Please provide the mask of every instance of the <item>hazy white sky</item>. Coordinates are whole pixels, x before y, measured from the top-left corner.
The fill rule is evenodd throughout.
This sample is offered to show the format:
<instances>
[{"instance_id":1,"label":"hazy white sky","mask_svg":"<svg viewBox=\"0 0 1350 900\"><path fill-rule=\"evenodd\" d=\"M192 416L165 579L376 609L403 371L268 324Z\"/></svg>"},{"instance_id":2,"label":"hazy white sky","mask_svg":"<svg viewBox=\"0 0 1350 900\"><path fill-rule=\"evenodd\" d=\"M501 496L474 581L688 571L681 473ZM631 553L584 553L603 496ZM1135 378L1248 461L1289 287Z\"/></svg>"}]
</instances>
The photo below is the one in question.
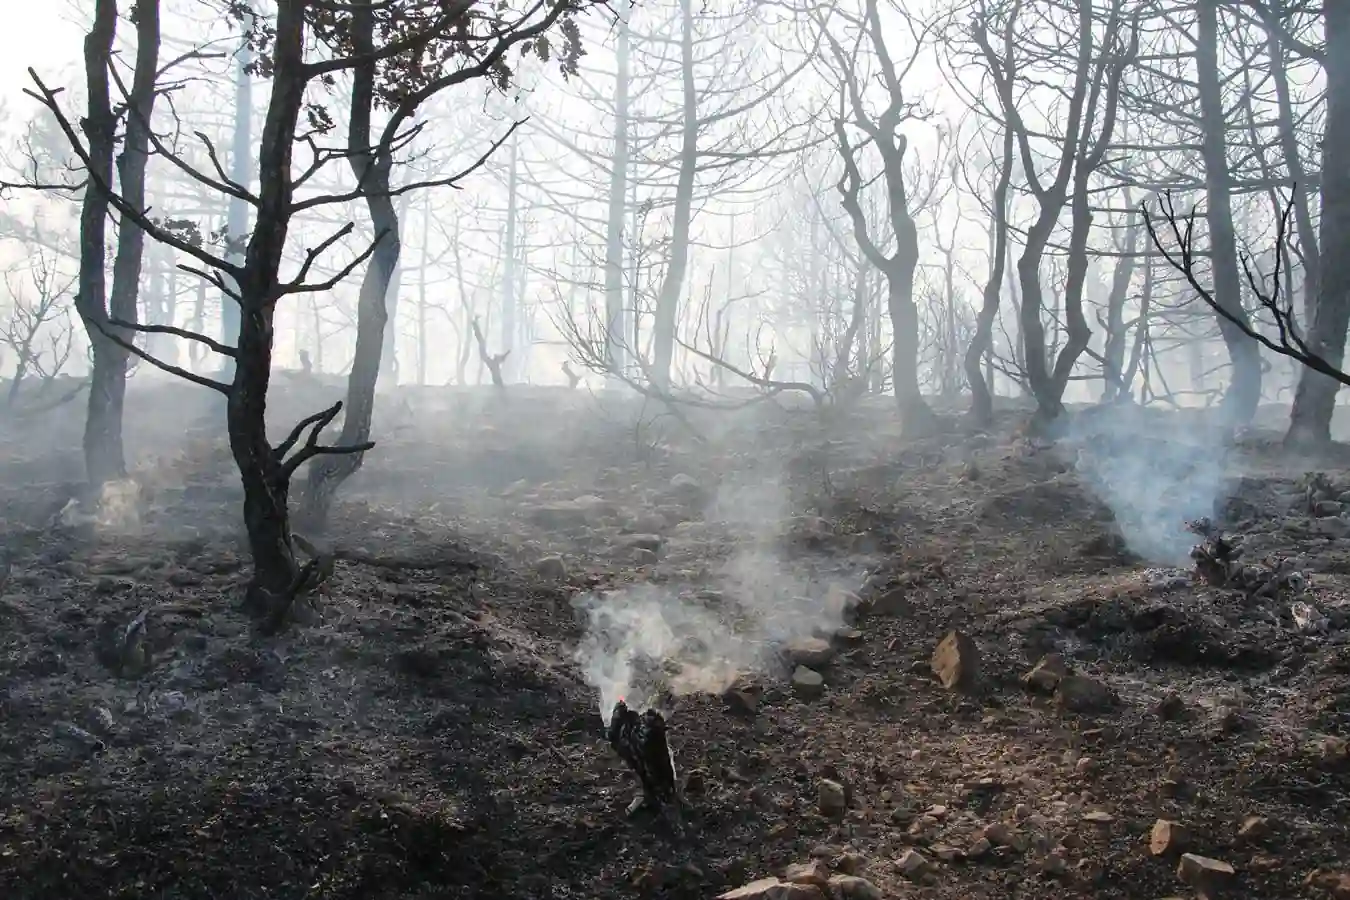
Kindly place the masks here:
<instances>
[{"instance_id":1,"label":"hazy white sky","mask_svg":"<svg viewBox=\"0 0 1350 900\"><path fill-rule=\"evenodd\" d=\"M56 2L15 3L11 2L4 28L0 28L0 94L8 104L10 112L26 119L33 113L34 101L22 95L22 90L31 84L26 70L31 66L38 70L39 74L56 76L77 60L80 51L81 29L71 21L73 17L66 3Z\"/></svg>"},{"instance_id":2,"label":"hazy white sky","mask_svg":"<svg viewBox=\"0 0 1350 900\"><path fill-rule=\"evenodd\" d=\"M725 295L781 295L786 276L778 262L779 239L788 234L796 246L806 219L791 225L778 221L790 204L810 209L787 188L801 166L831 166L836 152L827 132L825 143L811 154L778 162L757 180L755 193L700 196L686 294L692 303L713 290ZM559 298L552 271L570 272L601 252L603 242L549 205L565 202L594 225L605 216L607 175L604 166L562 149L537 122L522 131L523 166L532 182L517 236L528 246L531 271L522 297L536 313ZM467 179L461 191L439 190L405 222L405 248L433 245L427 267L432 294L459 293L453 275L467 272L466 294L483 308L500 288L505 153L499 153L490 168ZM92 0L7 0L10 14L0 32L0 139L6 152L41 108L22 91L32 85L26 69L33 66L49 84L74 89L63 102L72 120L78 119L82 80L81 51ZM599 14L586 22L588 77L565 84L551 69L528 104L528 111L557 123L576 142L602 157L611 141L606 106L611 85L613 31ZM455 170L473 158L504 129L502 98L487 98L484 85L459 87L426 115L430 130L419 146ZM976 73L937 65L937 49L928 47L906 81L907 95L929 101L946 127L954 128L964 109L951 80L979 90ZM959 224L958 255L971 280L960 285L968 301L977 295L985 270L986 227L969 187L961 186L941 207L944 235L958 203L966 214ZM186 117L213 117L214 127L225 128L232 96L228 63L209 64L211 87L199 81L176 96L175 110ZM801 112L827 103L839 83L831 60L805 71L774 110L780 121L795 120ZM224 37L225 22L201 13L214 7L205 0L163 0L166 41L179 34L195 42ZM910 122L904 126L912 160L930 163L934 155L933 124ZM337 329L350 317L357 278L329 295L323 314L333 313ZM635 100L638 115L673 116L679 101L650 90ZM363 217L355 206L295 229L295 243L331 233L333 216ZM904 59L911 49L908 30L895 15L885 32L892 56ZM650 194L664 202L669 196L670 166L649 162L635 177L663 180ZM822 208L846 231L830 172L823 170ZM670 3L640 4L639 33L673 14ZM669 209L663 206L643 227L642 240L650 242L669 226ZM287 318L298 334L316 317L299 303L288 306ZM730 239L732 211L737 239L753 233L763 238L730 254L723 247ZM8 215L23 215L32 195L17 193L5 198ZM0 269L23 259L24 247L0 245ZM926 263L938 262L926 215L921 246ZM912 13L944 0L889 0ZM646 152L654 160L673 153L673 143L656 141ZM643 66L660 70L657 48L646 47ZM1054 104L1029 103L1023 114L1046 113ZM291 328L281 328L278 342L291 352ZM442 233L451 221L467 223L465 233ZM256 125L266 92L254 93ZM463 251L454 263L442 250L451 246ZM860 79L868 83L872 67L861 63ZM353 238L336 253L351 252L360 240ZM588 290L582 300L594 306L599 294ZM876 170L873 159L864 165L869 180ZM1099 227L1096 240L1109 241L1107 229ZM755 52L775 52L767 43L755 46ZM755 128L746 124L747 142L753 143ZM436 319L428 329L445 328L449 325ZM540 312L540 334L550 331ZM744 306L751 320L760 307ZM660 130L649 123L638 135ZM123 25L121 39L128 41L130 29ZM967 148L966 162L980 154ZM228 50L233 41L212 48Z\"/></svg>"}]
</instances>

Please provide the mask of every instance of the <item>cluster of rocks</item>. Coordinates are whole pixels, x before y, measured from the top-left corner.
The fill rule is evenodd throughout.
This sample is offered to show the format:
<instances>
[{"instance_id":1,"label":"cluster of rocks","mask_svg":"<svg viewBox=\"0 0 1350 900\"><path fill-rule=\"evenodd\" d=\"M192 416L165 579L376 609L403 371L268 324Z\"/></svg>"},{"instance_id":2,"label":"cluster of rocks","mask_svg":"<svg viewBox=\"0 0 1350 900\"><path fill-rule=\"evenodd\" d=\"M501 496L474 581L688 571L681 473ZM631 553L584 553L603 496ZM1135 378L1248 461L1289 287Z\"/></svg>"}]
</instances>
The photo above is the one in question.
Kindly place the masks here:
<instances>
[{"instance_id":1,"label":"cluster of rocks","mask_svg":"<svg viewBox=\"0 0 1350 900\"><path fill-rule=\"evenodd\" d=\"M865 867L866 861L861 855L854 853L836 853L834 848L823 846L813 850L809 861L788 865L780 877L765 877L718 895L717 900L833 900L885 900L886 894L872 881L859 874Z\"/></svg>"},{"instance_id":2,"label":"cluster of rocks","mask_svg":"<svg viewBox=\"0 0 1350 900\"><path fill-rule=\"evenodd\" d=\"M890 820L902 830L903 849L872 860L851 848L822 845L812 849L810 861L789 865L778 875L760 878L719 895L717 900L879 900L896 895L880 887L895 879L921 886L939 885L944 868L983 864L1006 865L1019 862L1041 878L1088 885L1101 877L1100 866L1085 851L1088 846L1126 824L1085 790L1050 794L1040 810L1028 803L1017 803L1007 820L986 821L938 803L919 811L898 804ZM1246 871L1257 875L1280 868L1282 863L1271 851L1289 827L1270 816L1252 814L1235 821L1230 835L1207 841L1178 819L1157 819L1144 840L1148 854L1172 866L1176 880L1202 898L1230 896L1241 871L1226 857L1228 850L1241 851ZM822 817L842 819L854 801L848 784L830 777L817 780L815 806ZM1305 886L1333 900L1350 900L1350 872L1319 868L1305 876ZM961 786L966 798L998 790L1003 786L993 777ZM1090 758L1083 757L1075 768L1079 778L1090 779L1096 771ZM882 800L893 800L893 790L882 790ZM916 749L910 759L922 758Z\"/></svg>"},{"instance_id":3,"label":"cluster of rocks","mask_svg":"<svg viewBox=\"0 0 1350 900\"><path fill-rule=\"evenodd\" d=\"M1181 822L1168 819L1157 819L1150 830L1148 844L1150 855L1175 861L1177 879L1190 887L1202 898L1218 894L1233 881L1238 872L1235 866L1223 859L1201 854L1195 834ZM1263 850L1286 826L1263 815L1247 815L1232 834L1232 846L1253 851L1247 868L1257 873L1277 868L1281 865L1280 860ZM1350 900L1350 873L1318 868L1304 878L1304 886L1335 900Z\"/></svg>"}]
</instances>

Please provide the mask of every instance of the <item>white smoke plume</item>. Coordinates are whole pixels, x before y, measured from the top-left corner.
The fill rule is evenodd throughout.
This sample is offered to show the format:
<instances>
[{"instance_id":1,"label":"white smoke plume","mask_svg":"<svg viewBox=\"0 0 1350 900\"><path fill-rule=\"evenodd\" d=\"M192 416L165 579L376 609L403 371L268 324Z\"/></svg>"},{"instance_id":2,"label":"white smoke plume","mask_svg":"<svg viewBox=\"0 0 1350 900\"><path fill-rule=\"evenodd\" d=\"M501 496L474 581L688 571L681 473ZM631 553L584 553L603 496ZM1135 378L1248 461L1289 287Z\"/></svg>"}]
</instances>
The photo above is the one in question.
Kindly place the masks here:
<instances>
[{"instance_id":1,"label":"white smoke plume","mask_svg":"<svg viewBox=\"0 0 1350 900\"><path fill-rule=\"evenodd\" d=\"M645 583L577 598L573 604L586 618L586 633L575 654L587 682L599 692L600 713L607 723L614 704L621 696L630 707L659 706L663 691L675 696L722 692L744 674L776 674L782 665L780 647L798 638L832 634L842 623L843 610L826 602L827 586L808 572L795 568L782 551L782 535L792 524L786 492L777 476L723 486L708 509L709 519L738 537L738 549L704 584L688 585L685 592L660 584Z\"/></svg>"},{"instance_id":2,"label":"white smoke plume","mask_svg":"<svg viewBox=\"0 0 1350 900\"><path fill-rule=\"evenodd\" d=\"M1158 414L1129 404L1107 410L1098 410L1069 426L1066 444L1077 449L1075 469L1080 479L1111 509L1128 548L1152 563L1188 567L1190 550L1197 538L1184 525L1188 519L1214 516L1229 484L1228 457L1233 445L1231 431L1202 420L1197 410L1189 420L1179 420L1185 413Z\"/></svg>"}]
</instances>

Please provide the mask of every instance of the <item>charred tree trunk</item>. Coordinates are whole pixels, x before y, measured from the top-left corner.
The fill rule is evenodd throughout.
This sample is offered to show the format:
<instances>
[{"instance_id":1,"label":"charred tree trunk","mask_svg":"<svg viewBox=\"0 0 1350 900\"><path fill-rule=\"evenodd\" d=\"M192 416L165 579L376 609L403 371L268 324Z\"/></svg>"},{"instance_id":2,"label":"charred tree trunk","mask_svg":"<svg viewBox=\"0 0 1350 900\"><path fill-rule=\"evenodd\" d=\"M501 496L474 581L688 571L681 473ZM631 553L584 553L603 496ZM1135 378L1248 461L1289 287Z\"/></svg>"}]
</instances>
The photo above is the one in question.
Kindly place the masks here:
<instances>
[{"instance_id":1,"label":"charred tree trunk","mask_svg":"<svg viewBox=\"0 0 1350 900\"><path fill-rule=\"evenodd\" d=\"M504 242L502 253L501 307L501 341L503 350L509 353L515 349L517 337L520 331L520 318L517 267L519 263L518 232L518 133L512 135L508 157L507 202ZM520 353L506 358L504 377L510 381L515 381Z\"/></svg>"},{"instance_id":2,"label":"charred tree trunk","mask_svg":"<svg viewBox=\"0 0 1350 900\"><path fill-rule=\"evenodd\" d=\"M310 303L310 316L312 323L314 338L313 351L313 367L315 372L322 374L325 370L324 352L325 338L323 330L323 321L319 304L317 298L312 295L309 299Z\"/></svg>"},{"instance_id":3,"label":"charred tree trunk","mask_svg":"<svg viewBox=\"0 0 1350 900\"><path fill-rule=\"evenodd\" d=\"M1324 7L1326 49L1324 67L1326 82L1327 109L1325 126L1322 193L1319 244L1329 252L1322 259L1313 318L1307 339L1310 349L1337 369L1343 367L1347 329L1350 324L1350 254L1344 251L1350 244L1350 4L1327 2ZM1299 378L1286 442L1292 444L1328 443L1340 383L1305 366Z\"/></svg>"},{"instance_id":4,"label":"charred tree trunk","mask_svg":"<svg viewBox=\"0 0 1350 900\"><path fill-rule=\"evenodd\" d=\"M983 365L992 348L993 327L999 310L1001 290L1008 252L1008 202L1013 166L1014 137L1011 127L1005 127L999 175L995 188L989 277L984 288L982 305L977 317L974 335L965 355L965 369L972 395L971 417L979 427L989 427L993 422L993 398L983 370Z\"/></svg>"},{"instance_id":5,"label":"charred tree trunk","mask_svg":"<svg viewBox=\"0 0 1350 900\"><path fill-rule=\"evenodd\" d=\"M137 0L131 17L136 27L137 49L123 148L117 162L121 194L125 201L137 210L146 207L146 177L149 158L149 129L156 97L156 83L160 44L159 0ZM123 421L129 353L114 343L107 348L105 378L101 380L98 392L91 390L91 415L95 393L103 393L99 411L102 461L97 470L109 475L125 472ZM138 298L145 252L145 234L139 225L124 215L121 219L109 301L109 315L113 322L135 324L138 320ZM113 325L113 329L127 341L135 338L132 332Z\"/></svg>"},{"instance_id":6,"label":"charred tree trunk","mask_svg":"<svg viewBox=\"0 0 1350 900\"><path fill-rule=\"evenodd\" d=\"M1206 203L1205 215L1209 234L1213 288L1216 301L1234 317L1245 323L1249 321L1242 299L1242 286L1231 206L1232 178L1227 155L1227 137L1218 59L1219 0L1198 0L1196 56L1202 131L1201 152L1205 167ZM1262 376L1259 345L1247 337L1239 326L1216 314L1222 336L1232 362L1232 380L1223 401L1224 416L1233 425L1247 424L1253 419L1260 401Z\"/></svg>"},{"instance_id":7,"label":"charred tree trunk","mask_svg":"<svg viewBox=\"0 0 1350 900\"><path fill-rule=\"evenodd\" d=\"M241 316L233 377L227 401L227 424L231 450L241 476L244 493L244 517L254 568L247 605L254 612L274 614L279 603L290 604L300 573L290 532L288 499L292 468L269 443L266 427L266 405L272 365L274 311L281 292L278 276L289 227L293 200L292 159L295 133L307 86L303 60L305 25L303 0L280 0L277 13L271 95L259 147L259 200L256 224L245 251L244 276L239 283Z\"/></svg>"},{"instance_id":8,"label":"charred tree trunk","mask_svg":"<svg viewBox=\"0 0 1350 900\"><path fill-rule=\"evenodd\" d=\"M1107 301L1106 317L1102 324L1105 332L1102 403L1124 398L1120 395L1126 392L1124 378L1126 343L1128 335L1124 317L1124 310L1135 268L1135 254L1137 249L1139 230L1137 221L1132 219L1127 231L1122 257L1117 260L1113 273L1111 286ZM1131 202L1127 191L1127 206Z\"/></svg>"},{"instance_id":9,"label":"charred tree trunk","mask_svg":"<svg viewBox=\"0 0 1350 900\"><path fill-rule=\"evenodd\" d=\"M207 281L199 276L194 294L193 310L191 320L191 330L199 334L205 334L206 314ZM204 356L205 348L200 342L191 341L188 350L189 360L192 368L195 372Z\"/></svg>"},{"instance_id":10,"label":"charred tree trunk","mask_svg":"<svg viewBox=\"0 0 1350 900\"><path fill-rule=\"evenodd\" d=\"M1064 393L1077 361L1091 338L1081 304L1087 268L1086 248L1091 225L1089 190L1092 175L1101 165L1112 139L1119 106L1121 80L1138 49L1138 20L1125 17L1123 0L1111 2L1100 44L1095 40L1095 3L1079 0L1077 7L1076 69L1052 183L1045 185L1037 174L1029 131L1020 114L1015 90L1012 31L1022 3L1015 3L1009 11L1002 58L995 50L982 26L973 33L987 61L1004 112L1017 139L1025 178L1038 206L1038 216L1029 228L1017 269L1021 290L1020 326L1026 381L1037 402L1036 426L1044 426L1062 414ZM1044 299L1041 283L1041 266L1052 234L1066 205L1072 214L1068 271L1063 297L1067 336L1063 350L1048 358L1043 321ZM1102 121L1095 139L1091 130L1100 108Z\"/></svg>"},{"instance_id":11,"label":"charred tree trunk","mask_svg":"<svg viewBox=\"0 0 1350 900\"><path fill-rule=\"evenodd\" d=\"M373 61L356 66L353 72L352 100L349 128L349 163L363 192L375 233L376 247L363 277L358 300L356 344L347 386L346 413L339 443L348 447L368 442L388 318L387 294L401 253L399 221L390 193L391 154L385 146L372 151L371 128L376 69L374 58L374 15L369 1L354 5L351 29L354 50L358 57L370 57ZM360 469L364 456L363 452L318 457L311 462L298 518L305 528L320 532L327 527L333 501L341 484Z\"/></svg>"},{"instance_id":12,"label":"charred tree trunk","mask_svg":"<svg viewBox=\"0 0 1350 900\"><path fill-rule=\"evenodd\" d=\"M499 390L504 389L506 383L503 374L503 364L510 351L493 354L489 352L485 337L477 319L474 319L471 325L472 333L478 348L480 365L488 370L493 386Z\"/></svg>"},{"instance_id":13,"label":"charred tree trunk","mask_svg":"<svg viewBox=\"0 0 1350 900\"><path fill-rule=\"evenodd\" d=\"M83 445L88 481L95 487L126 474L121 447L120 408L114 405L121 393L115 360L122 351L103 332L108 320L105 268L109 201L104 191L89 189L84 192L80 218L80 261L76 307L88 332L92 349L92 372ZM83 124L93 176L111 185L116 121L109 99L109 70L118 14L115 0L97 0L93 24L84 41L84 62L86 71L87 111Z\"/></svg>"},{"instance_id":14,"label":"charred tree trunk","mask_svg":"<svg viewBox=\"0 0 1350 900\"><path fill-rule=\"evenodd\" d=\"M1064 319L1064 346L1056 348L1052 373L1051 389L1054 393L1056 406L1062 408L1063 399L1074 368L1089 343L1091 334L1083 309L1083 296L1089 266L1088 241L1092 225L1090 178L1100 160L1090 159L1088 151L1080 154L1075 166L1074 185L1071 202L1071 227L1067 265L1067 275L1062 294L1062 307ZM1103 146L1110 141L1113 121L1108 120L1103 135ZM1085 129L1083 143L1085 152L1088 143ZM1109 108L1107 114L1110 118L1114 109Z\"/></svg>"},{"instance_id":15,"label":"charred tree trunk","mask_svg":"<svg viewBox=\"0 0 1350 900\"><path fill-rule=\"evenodd\" d=\"M241 41L235 57L235 89L234 122L231 147L231 178L237 184L249 187L252 181L252 84L249 70L254 58L248 36L252 26L251 0L246 0L240 8L244 13L241 18ZM242 199L232 196L228 201L226 231L227 259L234 264L244 264L244 251L249 224L249 205ZM222 338L225 343L231 343L239 333L241 316L238 301L225 294L220 297ZM223 367L223 375L228 381L233 361L226 358Z\"/></svg>"},{"instance_id":16,"label":"charred tree trunk","mask_svg":"<svg viewBox=\"0 0 1350 900\"><path fill-rule=\"evenodd\" d=\"M904 257L898 260L893 271L886 272L888 310L893 332L892 375L895 395L899 406L901 420L906 431L922 432L933 424L934 415L920 393L918 366L920 338L919 311L914 299L914 273L918 261L917 232L902 242Z\"/></svg>"},{"instance_id":17,"label":"charred tree trunk","mask_svg":"<svg viewBox=\"0 0 1350 900\"><path fill-rule=\"evenodd\" d=\"M1278 114L1277 123L1280 147L1293 185L1295 222L1299 239L1299 254L1303 261L1304 321L1305 327L1313 322L1321 264L1319 244L1309 200L1309 188L1295 119L1288 72L1286 52L1279 23L1283 13L1284 0L1270 0L1257 8L1265 22L1267 52L1270 62L1270 73L1275 89ZM1292 265L1285 272L1292 277Z\"/></svg>"},{"instance_id":18,"label":"charred tree trunk","mask_svg":"<svg viewBox=\"0 0 1350 900\"><path fill-rule=\"evenodd\" d=\"M680 0L681 20L681 79L683 100L680 159L674 199L673 220L668 263L656 302L654 325L651 377L658 389L665 391L670 387L679 305L687 270L694 194L698 163L699 124L697 106L697 87L694 69L694 23L693 0Z\"/></svg>"},{"instance_id":19,"label":"charred tree trunk","mask_svg":"<svg viewBox=\"0 0 1350 900\"><path fill-rule=\"evenodd\" d=\"M1134 380L1139 372L1144 352L1149 340L1149 320L1154 289L1154 261L1152 255L1144 255L1144 283L1140 301L1140 306L1134 339L1129 360L1123 372L1121 382L1121 392L1127 398L1130 394ZM1141 403L1144 396L1141 391ZM1148 373L1145 369L1145 380Z\"/></svg>"},{"instance_id":20,"label":"charred tree trunk","mask_svg":"<svg viewBox=\"0 0 1350 900\"><path fill-rule=\"evenodd\" d=\"M428 334L428 321L429 303L427 293L427 285L429 262L429 237L431 224L430 205L430 193L426 192L423 197L421 224L423 228L418 273L417 346L418 347L416 381L419 386L427 385L427 369L429 345Z\"/></svg>"},{"instance_id":21,"label":"charred tree trunk","mask_svg":"<svg viewBox=\"0 0 1350 900\"><path fill-rule=\"evenodd\" d=\"M844 169L837 187L862 254L883 273L886 280L887 307L893 331L892 378L903 429L910 433L927 431L935 425L935 416L920 393L919 376L920 333L918 309L914 299L914 274L918 264L918 232L910 209L904 164L908 143L901 127L911 111L906 101L900 74L887 51L879 10L874 0L867 0L863 26L880 62L881 80L890 95L888 105L874 120L867 116L858 79L849 71L844 72L846 96L852 109L852 122L869 136L881 159L887 204L887 222L896 242L895 251L886 255L869 228L860 200L863 179L842 117L835 120L834 131ZM851 65L839 45L833 44L836 57L846 69Z\"/></svg>"},{"instance_id":22,"label":"charred tree trunk","mask_svg":"<svg viewBox=\"0 0 1350 900\"><path fill-rule=\"evenodd\" d=\"M379 371L388 386L397 387L400 382L400 361L398 355L398 314L404 274L403 258L400 249L400 253L389 278L385 293L386 321L382 335L382 346ZM395 208L395 220L400 223L407 221L411 197L411 193L403 193L398 198L398 202Z\"/></svg>"},{"instance_id":23,"label":"charred tree trunk","mask_svg":"<svg viewBox=\"0 0 1350 900\"><path fill-rule=\"evenodd\" d=\"M177 322L179 288L178 277L178 271L175 265L173 255L169 253L165 261L165 267L162 314L162 324L173 325ZM179 344L175 341L170 341L165 343L171 360L176 365L179 359Z\"/></svg>"},{"instance_id":24,"label":"charred tree trunk","mask_svg":"<svg viewBox=\"0 0 1350 900\"><path fill-rule=\"evenodd\" d=\"M614 9L617 20L616 74L614 100L615 120L608 200L604 270L605 308L606 313L605 356L607 368L613 373L622 373L627 365L625 349L627 340L624 304L624 247L623 243L625 211L627 205L629 144L628 128L630 39L629 19L633 5L625 0L619 0ZM635 342L632 349L636 352L637 346Z\"/></svg>"}]
</instances>

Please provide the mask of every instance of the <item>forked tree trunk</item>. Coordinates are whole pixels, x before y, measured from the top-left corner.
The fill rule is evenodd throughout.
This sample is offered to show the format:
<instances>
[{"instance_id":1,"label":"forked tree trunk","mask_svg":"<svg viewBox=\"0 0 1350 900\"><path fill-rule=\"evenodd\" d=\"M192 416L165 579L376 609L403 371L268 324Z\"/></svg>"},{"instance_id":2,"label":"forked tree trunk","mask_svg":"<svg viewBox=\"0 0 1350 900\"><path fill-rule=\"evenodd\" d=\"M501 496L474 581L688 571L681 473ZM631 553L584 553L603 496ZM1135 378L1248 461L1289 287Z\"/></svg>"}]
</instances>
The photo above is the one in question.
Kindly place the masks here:
<instances>
[{"instance_id":1,"label":"forked tree trunk","mask_svg":"<svg viewBox=\"0 0 1350 900\"><path fill-rule=\"evenodd\" d=\"M278 602L289 602L300 572L291 538L288 502L290 474L269 441L266 426L266 401L272 366L274 311L281 290L278 277L289 228L293 200L292 159L295 132L305 93L304 50L304 3L299 0L279 0L273 48L274 63L270 98L259 147L259 201L255 227L245 250L244 277L239 285L241 317L234 374L227 402L227 424L231 451L240 472L244 496L244 517L254 569L247 606L257 613L274 613Z\"/></svg>"},{"instance_id":2,"label":"forked tree trunk","mask_svg":"<svg viewBox=\"0 0 1350 900\"><path fill-rule=\"evenodd\" d=\"M149 157L149 126L155 102L160 39L159 0L138 0L132 14L137 36L137 52L122 152L117 161L121 195L134 209L146 208L146 176ZM97 392L91 390L91 424L95 394L99 396L98 423L98 453L101 458L93 468L100 475L99 484L106 477L116 477L126 474L123 423L129 353L114 343L109 343L103 356L105 367ZM138 301L145 251L145 234L136 223L123 215L121 220L109 299L109 314L112 320L135 324L138 320ZM132 331L111 326L110 330L129 342L136 337Z\"/></svg>"},{"instance_id":3,"label":"forked tree trunk","mask_svg":"<svg viewBox=\"0 0 1350 900\"><path fill-rule=\"evenodd\" d=\"M1126 391L1123 377L1128 333L1124 318L1124 310L1135 268L1139 231L1138 221L1132 217L1127 232L1123 256L1117 260L1113 273L1111 286L1107 301L1107 314L1105 322L1105 341L1103 353L1103 375L1104 385L1101 400L1107 403L1121 398ZM1127 191L1127 206L1131 203Z\"/></svg>"}]
</instances>

